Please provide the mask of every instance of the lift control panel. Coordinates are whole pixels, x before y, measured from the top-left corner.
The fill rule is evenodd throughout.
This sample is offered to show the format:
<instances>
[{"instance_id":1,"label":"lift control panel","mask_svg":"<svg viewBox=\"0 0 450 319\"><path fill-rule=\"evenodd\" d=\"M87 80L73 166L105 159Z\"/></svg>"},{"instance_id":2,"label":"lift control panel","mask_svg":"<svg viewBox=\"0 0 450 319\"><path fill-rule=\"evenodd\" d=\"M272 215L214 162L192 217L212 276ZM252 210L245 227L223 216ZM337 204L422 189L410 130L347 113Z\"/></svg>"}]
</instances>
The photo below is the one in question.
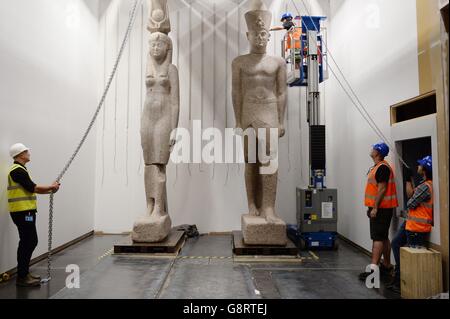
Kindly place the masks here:
<instances>
[{"instance_id":1,"label":"lift control panel","mask_svg":"<svg viewBox=\"0 0 450 319\"><path fill-rule=\"evenodd\" d=\"M297 188L297 215L298 229L301 233L322 232L337 232L337 189L305 189Z\"/></svg>"}]
</instances>

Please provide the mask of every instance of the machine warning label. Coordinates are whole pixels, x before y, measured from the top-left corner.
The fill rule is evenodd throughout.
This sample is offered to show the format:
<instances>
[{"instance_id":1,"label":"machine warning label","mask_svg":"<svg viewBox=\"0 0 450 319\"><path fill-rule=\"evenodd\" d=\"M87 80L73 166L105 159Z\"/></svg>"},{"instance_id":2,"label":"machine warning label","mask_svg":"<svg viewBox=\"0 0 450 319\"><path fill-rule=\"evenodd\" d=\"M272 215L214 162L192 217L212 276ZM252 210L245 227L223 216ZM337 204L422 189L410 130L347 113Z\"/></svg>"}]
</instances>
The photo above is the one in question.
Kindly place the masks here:
<instances>
[{"instance_id":1,"label":"machine warning label","mask_svg":"<svg viewBox=\"0 0 450 319\"><path fill-rule=\"evenodd\" d=\"M331 202L322 202L322 219L332 219L333 217L333 203Z\"/></svg>"}]
</instances>

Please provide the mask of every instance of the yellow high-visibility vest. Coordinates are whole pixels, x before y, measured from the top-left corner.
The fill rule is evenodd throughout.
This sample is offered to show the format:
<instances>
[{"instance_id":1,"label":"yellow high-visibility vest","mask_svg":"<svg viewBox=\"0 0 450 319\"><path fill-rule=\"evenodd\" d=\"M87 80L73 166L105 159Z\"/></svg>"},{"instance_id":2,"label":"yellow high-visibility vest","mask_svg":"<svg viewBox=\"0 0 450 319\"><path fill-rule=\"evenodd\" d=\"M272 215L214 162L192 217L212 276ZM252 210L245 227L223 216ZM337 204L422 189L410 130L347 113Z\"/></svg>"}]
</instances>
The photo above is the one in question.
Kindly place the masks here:
<instances>
[{"instance_id":1,"label":"yellow high-visibility vest","mask_svg":"<svg viewBox=\"0 0 450 319\"><path fill-rule=\"evenodd\" d=\"M8 194L8 200L9 210L11 213L24 211L35 210L37 209L37 198L36 194L28 191L21 185L13 181L10 174L12 171L19 168L28 171L24 167L18 164L14 164L10 169L8 176L8 186L7 190Z\"/></svg>"}]
</instances>

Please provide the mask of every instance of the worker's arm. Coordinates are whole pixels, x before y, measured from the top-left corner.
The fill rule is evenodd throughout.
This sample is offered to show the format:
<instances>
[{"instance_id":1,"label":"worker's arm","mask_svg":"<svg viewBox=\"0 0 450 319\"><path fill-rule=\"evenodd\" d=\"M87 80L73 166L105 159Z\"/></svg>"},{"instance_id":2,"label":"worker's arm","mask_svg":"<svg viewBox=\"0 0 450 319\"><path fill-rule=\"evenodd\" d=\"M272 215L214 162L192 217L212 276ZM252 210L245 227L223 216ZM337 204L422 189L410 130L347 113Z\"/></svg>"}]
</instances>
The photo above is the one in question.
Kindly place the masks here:
<instances>
[{"instance_id":1,"label":"worker's arm","mask_svg":"<svg viewBox=\"0 0 450 319\"><path fill-rule=\"evenodd\" d=\"M375 205L370 214L372 218L375 218L377 214L378 209L386 193L387 189L387 183L378 183L378 192L376 196L375 203Z\"/></svg>"},{"instance_id":2,"label":"worker's arm","mask_svg":"<svg viewBox=\"0 0 450 319\"><path fill-rule=\"evenodd\" d=\"M375 204L370 214L372 218L375 218L377 214L378 209L386 193L388 184L390 179L391 172L388 166L384 165L381 165L377 170L375 176L378 191L375 200Z\"/></svg>"},{"instance_id":3,"label":"worker's arm","mask_svg":"<svg viewBox=\"0 0 450 319\"><path fill-rule=\"evenodd\" d=\"M279 137L283 137L285 135L285 131L284 124L287 100L287 88L286 77L287 79L286 70L286 65L284 60L280 58L280 63L277 75L277 98L279 122L279 127L280 131L279 133Z\"/></svg>"},{"instance_id":4,"label":"worker's arm","mask_svg":"<svg viewBox=\"0 0 450 319\"><path fill-rule=\"evenodd\" d=\"M285 29L284 27L280 26L274 26L269 30L272 31L280 31Z\"/></svg>"},{"instance_id":5,"label":"worker's arm","mask_svg":"<svg viewBox=\"0 0 450 319\"><path fill-rule=\"evenodd\" d=\"M57 192L59 188L60 184L56 182L49 186L39 185L35 184L31 179L28 173L25 169L18 168L9 173L14 182L19 184L26 190L31 193L44 194L49 194L52 192Z\"/></svg>"},{"instance_id":6,"label":"worker's arm","mask_svg":"<svg viewBox=\"0 0 450 319\"><path fill-rule=\"evenodd\" d=\"M407 203L407 208L410 209L414 209L418 207L420 203L424 203L428 201L431 197L431 192L428 186L424 183L423 183L413 190L413 194L409 197L409 199Z\"/></svg>"},{"instance_id":7,"label":"worker's arm","mask_svg":"<svg viewBox=\"0 0 450 319\"><path fill-rule=\"evenodd\" d=\"M241 119L242 101L242 97L241 76L240 65L237 59L233 60L232 65L232 99L236 122L236 128L242 128Z\"/></svg>"},{"instance_id":8,"label":"worker's arm","mask_svg":"<svg viewBox=\"0 0 450 319\"><path fill-rule=\"evenodd\" d=\"M414 192L414 183L413 174L412 170L408 168L404 168L404 177L406 181L405 189L406 191L407 198L411 198L413 196Z\"/></svg>"},{"instance_id":9,"label":"worker's arm","mask_svg":"<svg viewBox=\"0 0 450 319\"><path fill-rule=\"evenodd\" d=\"M412 181L407 181L406 184L406 194L408 199L412 197L414 193L414 186Z\"/></svg>"},{"instance_id":10,"label":"worker's arm","mask_svg":"<svg viewBox=\"0 0 450 319\"><path fill-rule=\"evenodd\" d=\"M61 183L55 182L53 184L48 186L40 185L36 185L34 189L34 193L41 194L46 194L55 193L59 190L60 184Z\"/></svg>"}]
</instances>

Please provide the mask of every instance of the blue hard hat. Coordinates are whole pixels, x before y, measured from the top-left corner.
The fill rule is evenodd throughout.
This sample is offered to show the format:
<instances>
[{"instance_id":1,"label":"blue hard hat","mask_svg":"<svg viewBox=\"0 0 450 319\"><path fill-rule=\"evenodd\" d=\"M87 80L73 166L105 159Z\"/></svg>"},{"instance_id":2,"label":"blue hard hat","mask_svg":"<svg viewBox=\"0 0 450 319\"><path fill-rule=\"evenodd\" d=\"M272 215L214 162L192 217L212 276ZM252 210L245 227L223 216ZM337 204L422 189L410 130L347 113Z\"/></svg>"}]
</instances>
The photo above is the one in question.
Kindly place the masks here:
<instances>
[{"instance_id":1,"label":"blue hard hat","mask_svg":"<svg viewBox=\"0 0 450 319\"><path fill-rule=\"evenodd\" d=\"M432 172L432 156L427 156L422 159L417 161L419 165L423 167L426 171L431 172Z\"/></svg>"},{"instance_id":2,"label":"blue hard hat","mask_svg":"<svg viewBox=\"0 0 450 319\"><path fill-rule=\"evenodd\" d=\"M373 145L373 149L377 151L384 157L388 156L390 150L388 145L386 143L382 142Z\"/></svg>"},{"instance_id":3,"label":"blue hard hat","mask_svg":"<svg viewBox=\"0 0 450 319\"><path fill-rule=\"evenodd\" d=\"M291 13L287 12L288 13L284 13L282 16L281 21L285 20L286 19L290 18L292 19L293 17Z\"/></svg>"}]
</instances>

